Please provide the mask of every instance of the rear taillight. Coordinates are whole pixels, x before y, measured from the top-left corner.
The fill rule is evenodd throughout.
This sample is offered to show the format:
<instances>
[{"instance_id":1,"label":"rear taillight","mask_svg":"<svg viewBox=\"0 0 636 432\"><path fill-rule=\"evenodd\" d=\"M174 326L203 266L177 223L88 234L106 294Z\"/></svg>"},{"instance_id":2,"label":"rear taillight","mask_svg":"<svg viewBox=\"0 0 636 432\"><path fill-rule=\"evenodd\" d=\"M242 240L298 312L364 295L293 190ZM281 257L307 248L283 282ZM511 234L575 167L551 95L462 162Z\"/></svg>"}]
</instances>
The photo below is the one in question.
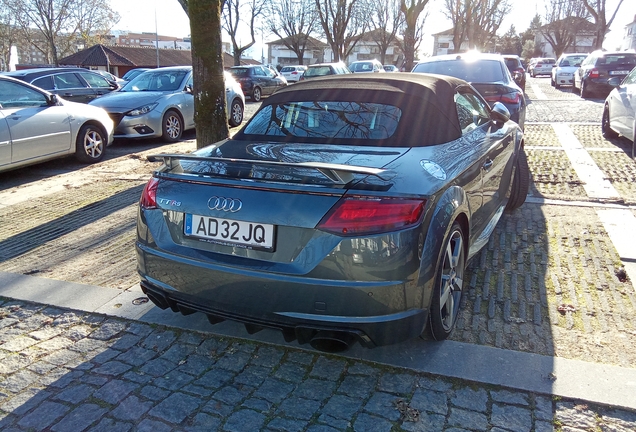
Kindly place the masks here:
<instances>
[{"instance_id":1,"label":"rear taillight","mask_svg":"<svg viewBox=\"0 0 636 432\"><path fill-rule=\"evenodd\" d=\"M596 69L591 69L589 73L589 77L592 78L596 78L600 77L600 74L598 70Z\"/></svg>"},{"instance_id":2,"label":"rear taillight","mask_svg":"<svg viewBox=\"0 0 636 432\"><path fill-rule=\"evenodd\" d=\"M504 94L500 95L501 94L495 94L484 96L484 99L489 102L502 102L511 104L515 104L519 103L520 99L520 95L517 91Z\"/></svg>"},{"instance_id":3,"label":"rear taillight","mask_svg":"<svg viewBox=\"0 0 636 432\"><path fill-rule=\"evenodd\" d=\"M157 190L159 182L158 178L152 177L148 182L144 188L140 200L140 206L144 209L153 209L157 208L156 195Z\"/></svg>"},{"instance_id":4,"label":"rear taillight","mask_svg":"<svg viewBox=\"0 0 636 432\"><path fill-rule=\"evenodd\" d=\"M341 235L377 234L407 228L418 223L423 212L425 200L385 198L351 197L343 197L320 222L316 228Z\"/></svg>"}]
</instances>

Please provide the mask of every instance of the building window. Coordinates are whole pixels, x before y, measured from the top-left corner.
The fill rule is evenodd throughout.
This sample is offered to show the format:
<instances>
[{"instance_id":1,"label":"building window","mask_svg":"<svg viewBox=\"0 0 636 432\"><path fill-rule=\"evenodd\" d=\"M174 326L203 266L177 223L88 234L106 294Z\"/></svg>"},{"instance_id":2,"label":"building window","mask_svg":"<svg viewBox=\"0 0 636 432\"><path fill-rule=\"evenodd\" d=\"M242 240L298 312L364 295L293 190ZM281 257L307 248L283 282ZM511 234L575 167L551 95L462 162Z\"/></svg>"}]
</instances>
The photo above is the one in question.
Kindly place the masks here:
<instances>
[{"instance_id":1,"label":"building window","mask_svg":"<svg viewBox=\"0 0 636 432\"><path fill-rule=\"evenodd\" d=\"M444 43L439 43L438 46L440 48L449 48L449 43L447 42L442 42Z\"/></svg>"}]
</instances>

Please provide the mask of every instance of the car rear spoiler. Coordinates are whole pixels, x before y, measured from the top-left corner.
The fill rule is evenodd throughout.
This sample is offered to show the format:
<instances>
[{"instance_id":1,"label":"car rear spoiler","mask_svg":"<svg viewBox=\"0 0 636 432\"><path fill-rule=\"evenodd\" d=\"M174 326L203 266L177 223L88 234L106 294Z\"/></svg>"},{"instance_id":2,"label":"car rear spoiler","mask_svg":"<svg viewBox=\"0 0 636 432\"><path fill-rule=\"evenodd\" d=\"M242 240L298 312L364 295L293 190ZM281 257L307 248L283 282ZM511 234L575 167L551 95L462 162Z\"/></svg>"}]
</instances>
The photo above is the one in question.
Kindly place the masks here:
<instances>
[{"instance_id":1,"label":"car rear spoiler","mask_svg":"<svg viewBox=\"0 0 636 432\"><path fill-rule=\"evenodd\" d=\"M354 174L360 174L374 176L385 181L389 180L395 176L394 172L390 170L358 166L317 162L291 162L269 161L244 159L211 157L207 157L179 154L160 154L147 156L148 162L163 162L168 169L173 169L178 161L185 160L189 160L201 162L216 162L238 167L247 165L258 166L284 167L314 169L338 186L345 186L351 183L354 179Z\"/></svg>"}]
</instances>

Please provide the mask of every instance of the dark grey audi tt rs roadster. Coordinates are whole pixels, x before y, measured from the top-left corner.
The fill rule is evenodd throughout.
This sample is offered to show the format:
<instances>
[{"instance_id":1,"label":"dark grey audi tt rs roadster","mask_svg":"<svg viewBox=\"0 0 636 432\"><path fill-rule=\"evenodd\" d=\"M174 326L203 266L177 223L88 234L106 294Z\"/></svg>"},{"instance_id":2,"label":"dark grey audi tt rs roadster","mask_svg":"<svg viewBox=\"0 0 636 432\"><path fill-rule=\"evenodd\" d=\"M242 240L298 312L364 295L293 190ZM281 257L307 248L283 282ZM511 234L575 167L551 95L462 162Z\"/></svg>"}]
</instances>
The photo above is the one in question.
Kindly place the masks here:
<instances>
[{"instance_id":1,"label":"dark grey audi tt rs roadster","mask_svg":"<svg viewBox=\"0 0 636 432\"><path fill-rule=\"evenodd\" d=\"M464 286L466 264L487 242L504 210L513 210L524 203L530 182L521 129L509 119L508 110L498 102L491 108L472 86L456 78L422 74L357 74L304 81L274 93L236 136L188 154L159 155L148 158L163 163L147 184L140 201L136 248L142 289L157 306L186 314L201 311L214 323L227 319L243 322L250 334L264 328L281 329L285 340L311 344L317 350L340 351L357 341L366 347L393 344L425 333L438 341L447 338L454 327Z\"/></svg>"}]
</instances>

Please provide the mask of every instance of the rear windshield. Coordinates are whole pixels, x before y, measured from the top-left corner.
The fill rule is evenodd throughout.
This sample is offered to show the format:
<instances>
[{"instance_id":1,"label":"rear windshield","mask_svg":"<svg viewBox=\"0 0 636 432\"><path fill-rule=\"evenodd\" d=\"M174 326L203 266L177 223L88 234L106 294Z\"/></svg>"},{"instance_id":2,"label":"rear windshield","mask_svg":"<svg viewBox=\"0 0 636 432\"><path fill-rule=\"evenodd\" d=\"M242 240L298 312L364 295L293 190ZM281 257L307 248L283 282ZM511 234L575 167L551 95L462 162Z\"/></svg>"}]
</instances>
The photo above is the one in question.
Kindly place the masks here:
<instances>
[{"instance_id":1,"label":"rear windshield","mask_svg":"<svg viewBox=\"0 0 636 432\"><path fill-rule=\"evenodd\" d=\"M445 61L433 61L417 64L412 72L423 73L430 73L451 76L462 79L468 82L488 82L505 81L504 72L499 61L495 60L480 60L476 61L454 60L449 60Z\"/></svg>"},{"instance_id":2,"label":"rear windshield","mask_svg":"<svg viewBox=\"0 0 636 432\"><path fill-rule=\"evenodd\" d=\"M237 77L244 76L248 75L248 72L247 68L240 68L234 69L234 68L229 70L232 75Z\"/></svg>"},{"instance_id":3,"label":"rear windshield","mask_svg":"<svg viewBox=\"0 0 636 432\"><path fill-rule=\"evenodd\" d=\"M373 71L373 64L370 62L366 62L364 63L354 63L349 66L349 69L353 72L368 72Z\"/></svg>"},{"instance_id":4,"label":"rear windshield","mask_svg":"<svg viewBox=\"0 0 636 432\"><path fill-rule=\"evenodd\" d=\"M350 139L383 140L392 136L396 130L402 114L400 109L394 106L380 103L357 102L319 101L304 101L300 102L289 102L277 105L270 105L258 112L245 128L243 133L247 135L257 135L271 137L291 137L329 139Z\"/></svg>"},{"instance_id":5,"label":"rear windshield","mask_svg":"<svg viewBox=\"0 0 636 432\"><path fill-rule=\"evenodd\" d=\"M316 67L310 67L304 72L305 77L323 76L333 74L332 70L330 66L320 66Z\"/></svg>"},{"instance_id":6,"label":"rear windshield","mask_svg":"<svg viewBox=\"0 0 636 432\"><path fill-rule=\"evenodd\" d=\"M520 62L518 59L512 58L505 58L505 63L509 70L513 70L519 67L520 66Z\"/></svg>"},{"instance_id":7,"label":"rear windshield","mask_svg":"<svg viewBox=\"0 0 636 432\"><path fill-rule=\"evenodd\" d=\"M597 65L622 66L631 66L636 65L636 54L617 54L613 55L606 55L598 59Z\"/></svg>"},{"instance_id":8,"label":"rear windshield","mask_svg":"<svg viewBox=\"0 0 636 432\"><path fill-rule=\"evenodd\" d=\"M279 71L282 72L291 72L295 71L296 68L294 67L284 67Z\"/></svg>"}]
</instances>

